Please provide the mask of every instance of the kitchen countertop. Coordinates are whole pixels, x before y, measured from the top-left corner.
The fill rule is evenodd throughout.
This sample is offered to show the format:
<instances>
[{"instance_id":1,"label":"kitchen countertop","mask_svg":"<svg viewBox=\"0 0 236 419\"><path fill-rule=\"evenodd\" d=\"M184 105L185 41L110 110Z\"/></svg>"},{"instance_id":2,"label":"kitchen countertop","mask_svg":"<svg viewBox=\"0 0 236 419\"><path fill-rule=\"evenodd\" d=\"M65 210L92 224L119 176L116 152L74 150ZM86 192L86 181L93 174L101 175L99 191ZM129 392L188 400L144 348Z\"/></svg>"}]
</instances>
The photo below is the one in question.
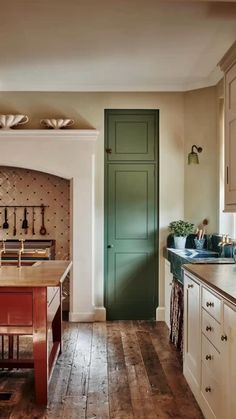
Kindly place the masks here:
<instances>
[{"instance_id":1,"label":"kitchen countertop","mask_svg":"<svg viewBox=\"0 0 236 419\"><path fill-rule=\"evenodd\" d=\"M73 262L67 261L40 261L31 266L22 266L19 268L15 266L2 266L0 269L0 287L46 287L44 286L52 287L59 286L64 280L71 268Z\"/></svg>"},{"instance_id":2,"label":"kitchen countertop","mask_svg":"<svg viewBox=\"0 0 236 419\"><path fill-rule=\"evenodd\" d=\"M193 265L187 264L183 265L183 269L188 272L194 275L211 288L219 294L230 302L236 305L236 264L230 265L210 265L206 264L202 265Z\"/></svg>"}]
</instances>

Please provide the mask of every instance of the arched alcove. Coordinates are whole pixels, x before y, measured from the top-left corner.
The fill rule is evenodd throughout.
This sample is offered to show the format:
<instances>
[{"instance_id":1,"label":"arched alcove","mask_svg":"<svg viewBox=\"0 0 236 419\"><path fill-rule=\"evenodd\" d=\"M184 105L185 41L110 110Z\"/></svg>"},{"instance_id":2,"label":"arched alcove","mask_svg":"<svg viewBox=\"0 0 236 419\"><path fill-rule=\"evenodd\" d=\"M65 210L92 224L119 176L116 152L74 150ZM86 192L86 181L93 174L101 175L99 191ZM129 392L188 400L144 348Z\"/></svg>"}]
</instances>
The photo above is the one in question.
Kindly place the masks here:
<instances>
[{"instance_id":1,"label":"arched alcove","mask_svg":"<svg viewBox=\"0 0 236 419\"><path fill-rule=\"evenodd\" d=\"M73 262L71 276L70 311L70 321L84 321L105 320L105 310L103 306L97 306L97 290L102 288L102 284L95 280L95 251L94 247L96 226L95 217L95 141L98 135L96 130L19 130L0 131L0 166L19 168L25 170L32 170L56 176L69 180L70 187L70 256Z\"/></svg>"}]
</instances>

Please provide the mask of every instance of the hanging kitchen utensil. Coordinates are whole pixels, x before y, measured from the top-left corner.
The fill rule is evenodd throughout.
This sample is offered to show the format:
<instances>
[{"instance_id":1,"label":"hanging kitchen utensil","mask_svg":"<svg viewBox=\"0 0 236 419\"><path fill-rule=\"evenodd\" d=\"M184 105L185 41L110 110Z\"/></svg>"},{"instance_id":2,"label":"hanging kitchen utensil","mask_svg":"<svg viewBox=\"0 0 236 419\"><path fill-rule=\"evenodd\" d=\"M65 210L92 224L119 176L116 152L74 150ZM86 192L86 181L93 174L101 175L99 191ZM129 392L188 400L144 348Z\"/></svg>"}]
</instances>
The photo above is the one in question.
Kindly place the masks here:
<instances>
[{"instance_id":1,"label":"hanging kitchen utensil","mask_svg":"<svg viewBox=\"0 0 236 419\"><path fill-rule=\"evenodd\" d=\"M44 221L45 209L44 205L42 203L41 207L42 223L42 225L40 229L40 235L46 235L47 230L46 232L46 230Z\"/></svg>"},{"instance_id":2,"label":"hanging kitchen utensil","mask_svg":"<svg viewBox=\"0 0 236 419\"><path fill-rule=\"evenodd\" d=\"M25 233L26 235L28 231L28 227L27 212L27 208L24 208L24 218L22 224L22 229L26 230L25 231Z\"/></svg>"},{"instance_id":3,"label":"hanging kitchen utensil","mask_svg":"<svg viewBox=\"0 0 236 419\"><path fill-rule=\"evenodd\" d=\"M9 227L9 225L7 215L7 208L5 208L4 213L4 218L3 229L8 229Z\"/></svg>"},{"instance_id":4,"label":"hanging kitchen utensil","mask_svg":"<svg viewBox=\"0 0 236 419\"><path fill-rule=\"evenodd\" d=\"M16 236L16 207L14 207L14 211L13 215L14 221L13 232L13 236Z\"/></svg>"},{"instance_id":5,"label":"hanging kitchen utensil","mask_svg":"<svg viewBox=\"0 0 236 419\"><path fill-rule=\"evenodd\" d=\"M32 213L32 235L35 235L35 209L33 206Z\"/></svg>"}]
</instances>

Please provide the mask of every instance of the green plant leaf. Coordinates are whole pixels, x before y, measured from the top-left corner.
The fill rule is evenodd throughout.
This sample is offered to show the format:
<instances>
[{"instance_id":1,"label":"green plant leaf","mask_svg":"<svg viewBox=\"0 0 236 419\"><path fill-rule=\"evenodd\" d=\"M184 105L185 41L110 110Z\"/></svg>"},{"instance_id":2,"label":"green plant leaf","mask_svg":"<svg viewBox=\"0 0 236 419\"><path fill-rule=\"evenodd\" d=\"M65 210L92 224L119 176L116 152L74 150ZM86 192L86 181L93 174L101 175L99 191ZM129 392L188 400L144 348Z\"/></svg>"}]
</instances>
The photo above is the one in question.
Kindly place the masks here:
<instances>
[{"instance_id":1,"label":"green plant leaf","mask_svg":"<svg viewBox=\"0 0 236 419\"><path fill-rule=\"evenodd\" d=\"M192 233L194 228L194 224L190 222L182 220L176 220L178 221L173 221L170 223L168 227L170 232L174 235L177 236L186 236Z\"/></svg>"}]
</instances>

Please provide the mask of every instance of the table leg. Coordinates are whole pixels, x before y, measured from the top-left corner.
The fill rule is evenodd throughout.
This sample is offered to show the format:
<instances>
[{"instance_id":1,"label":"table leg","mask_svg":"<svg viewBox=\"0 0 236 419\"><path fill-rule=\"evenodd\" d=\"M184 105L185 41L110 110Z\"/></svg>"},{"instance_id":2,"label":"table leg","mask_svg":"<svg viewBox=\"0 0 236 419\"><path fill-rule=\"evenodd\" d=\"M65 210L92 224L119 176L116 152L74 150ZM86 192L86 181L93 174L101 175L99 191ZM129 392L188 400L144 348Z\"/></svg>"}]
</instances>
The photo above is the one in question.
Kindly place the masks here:
<instances>
[{"instance_id":1,"label":"table leg","mask_svg":"<svg viewBox=\"0 0 236 419\"><path fill-rule=\"evenodd\" d=\"M61 295L60 298L60 305L54 318L52 324L53 342L59 342L60 346L60 349L59 354L61 354L62 350L62 304ZM60 294L62 290L60 288Z\"/></svg>"},{"instance_id":2,"label":"table leg","mask_svg":"<svg viewBox=\"0 0 236 419\"><path fill-rule=\"evenodd\" d=\"M35 393L37 403L46 405L48 400L48 364L47 341L47 287L41 287L39 288L34 288L33 293L33 342L34 364Z\"/></svg>"}]
</instances>

